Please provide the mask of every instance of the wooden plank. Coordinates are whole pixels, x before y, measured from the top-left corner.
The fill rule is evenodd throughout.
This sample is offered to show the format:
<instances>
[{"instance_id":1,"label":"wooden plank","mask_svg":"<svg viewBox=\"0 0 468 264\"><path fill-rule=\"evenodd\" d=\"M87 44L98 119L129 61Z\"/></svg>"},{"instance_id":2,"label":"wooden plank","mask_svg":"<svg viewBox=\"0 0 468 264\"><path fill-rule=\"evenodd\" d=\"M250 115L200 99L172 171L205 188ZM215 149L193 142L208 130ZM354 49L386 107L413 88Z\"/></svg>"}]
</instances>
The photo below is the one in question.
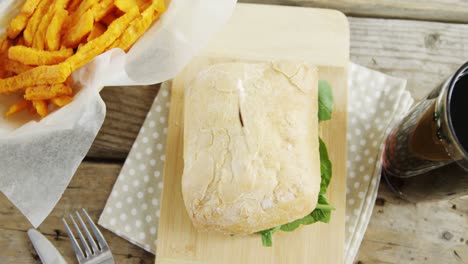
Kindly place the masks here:
<instances>
[{"instance_id":1,"label":"wooden plank","mask_svg":"<svg viewBox=\"0 0 468 264\"><path fill-rule=\"evenodd\" d=\"M337 9L349 16L381 18L393 18L431 21L468 23L468 2L463 0L382 0L378 1L372 0L283 0L240 0L240 2L298 6Z\"/></svg>"},{"instance_id":2,"label":"wooden plank","mask_svg":"<svg viewBox=\"0 0 468 264\"><path fill-rule=\"evenodd\" d=\"M76 174L58 204L40 227L39 231L46 235L62 254L69 263L76 263L76 259L71 245L61 222L61 218L67 216L71 213L81 208L85 208L96 222L103 209L115 181L122 166L118 164L95 163L85 162L79 168ZM31 227L29 223L15 207L2 195L0 195L0 263L41 263L32 246L26 233L27 229ZM116 263L150 263L154 262L154 255L148 253L125 240L102 228L101 229L112 250Z\"/></svg>"},{"instance_id":3,"label":"wooden plank","mask_svg":"<svg viewBox=\"0 0 468 264\"><path fill-rule=\"evenodd\" d=\"M468 197L447 201L413 204L397 199L385 185L381 184L373 215L356 259L354 263L444 263L451 264L468 263Z\"/></svg>"},{"instance_id":4,"label":"wooden plank","mask_svg":"<svg viewBox=\"0 0 468 264\"><path fill-rule=\"evenodd\" d=\"M158 234L158 249L156 263L308 263L312 258L324 263L343 263L345 180L346 140L347 65L349 56L348 24L342 14L335 11L326 10L248 5L239 5L236 9L228 25L218 34L202 55L215 56L215 60L205 58L193 61L173 82L164 178L164 188ZM263 247L258 236L239 236L229 237L220 233L199 232L193 227L187 214L182 198L180 185L183 168L183 106L184 91L188 80L193 79L194 75L208 65L222 61L225 57L240 60L300 59L313 64L324 65L319 67L319 78L328 80L334 90L335 107L332 120L321 126L321 135L327 144L334 168L334 176L328 192L330 200L336 209L329 224L316 224L304 227L291 233L279 232L275 234L275 241L272 248ZM284 16L285 20L276 20L280 15ZM284 38L277 37L284 32Z\"/></svg>"},{"instance_id":5,"label":"wooden plank","mask_svg":"<svg viewBox=\"0 0 468 264\"><path fill-rule=\"evenodd\" d=\"M396 199L385 186L381 186L372 218L368 229L355 263L365 264L372 263L443 263L452 264L466 263L468 259L468 231L467 227L468 211L468 198L461 198L447 201L414 205ZM97 220L118 174L121 168L119 164L84 162L78 170L69 187L55 209L38 230L46 235L70 263L77 263L70 243L60 222L61 218L78 209L83 207L87 209L93 219ZM0 257L0 263L13 263L36 264L40 262L29 241L26 232L30 225L17 209L2 195L0 195ZM102 230L116 258L117 263L154 263L154 256L135 246L104 229Z\"/></svg>"},{"instance_id":6,"label":"wooden plank","mask_svg":"<svg viewBox=\"0 0 468 264\"><path fill-rule=\"evenodd\" d=\"M454 73L456 69L468 60L468 25L458 25L442 23L395 20L349 18L351 31L351 60L356 63L394 76L403 78L408 80L408 89L416 100L422 99L428 92L447 79L449 75Z\"/></svg>"},{"instance_id":7,"label":"wooden plank","mask_svg":"<svg viewBox=\"0 0 468 264\"><path fill-rule=\"evenodd\" d=\"M130 150L133 143L148 112L159 89L159 84L155 85L149 86L105 87L101 92L101 96L106 103L107 113L104 123L87 155L88 158L99 158L124 160Z\"/></svg>"}]
</instances>

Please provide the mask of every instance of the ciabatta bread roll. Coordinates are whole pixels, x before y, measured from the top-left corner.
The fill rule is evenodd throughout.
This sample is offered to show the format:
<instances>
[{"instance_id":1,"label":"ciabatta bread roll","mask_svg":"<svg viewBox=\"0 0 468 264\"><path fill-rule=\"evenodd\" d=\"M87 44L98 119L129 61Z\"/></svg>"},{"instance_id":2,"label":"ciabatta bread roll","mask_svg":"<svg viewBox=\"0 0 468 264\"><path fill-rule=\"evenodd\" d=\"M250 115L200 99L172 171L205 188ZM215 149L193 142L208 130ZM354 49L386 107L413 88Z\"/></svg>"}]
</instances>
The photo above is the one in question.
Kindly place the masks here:
<instances>
[{"instance_id":1,"label":"ciabatta bread roll","mask_svg":"<svg viewBox=\"0 0 468 264\"><path fill-rule=\"evenodd\" d=\"M230 234L249 234L290 222L303 217L311 212L316 207L321 180L320 173L318 123L318 77L317 68L303 63L291 62L277 62L273 63L236 63L216 64L199 73L186 89L184 121L184 169L182 181L182 190L184 202L188 213L196 228L214 230Z\"/></svg>"}]
</instances>

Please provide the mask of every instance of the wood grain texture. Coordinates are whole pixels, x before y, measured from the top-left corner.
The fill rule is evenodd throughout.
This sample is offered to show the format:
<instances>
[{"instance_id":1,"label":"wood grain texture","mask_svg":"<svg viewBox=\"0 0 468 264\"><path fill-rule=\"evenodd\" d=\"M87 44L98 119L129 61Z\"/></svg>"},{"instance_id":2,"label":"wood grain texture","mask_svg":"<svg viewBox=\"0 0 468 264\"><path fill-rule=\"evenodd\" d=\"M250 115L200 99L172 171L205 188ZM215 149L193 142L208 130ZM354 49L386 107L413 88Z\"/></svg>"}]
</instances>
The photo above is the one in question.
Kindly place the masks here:
<instances>
[{"instance_id":1,"label":"wood grain texture","mask_svg":"<svg viewBox=\"0 0 468 264\"><path fill-rule=\"evenodd\" d=\"M159 84L158 85L146 86L105 87L101 92L101 96L105 102L107 111L106 117L104 123L87 155L88 158L99 158L124 160L129 152L133 143L137 136L141 126L153 102L155 97L159 90Z\"/></svg>"},{"instance_id":2,"label":"wood grain texture","mask_svg":"<svg viewBox=\"0 0 468 264\"><path fill-rule=\"evenodd\" d=\"M468 25L459 25L440 23L396 20L349 18L351 30L351 60L356 63L394 76L403 78L408 80L408 89L416 100L420 100L431 90L444 81L459 67L468 60Z\"/></svg>"},{"instance_id":3,"label":"wood grain texture","mask_svg":"<svg viewBox=\"0 0 468 264\"><path fill-rule=\"evenodd\" d=\"M381 186L370 224L355 263L365 264L384 263L398 264L403 263L436 263L459 264L468 262L468 198L460 198L452 200L432 203L410 204L395 198L385 186ZM55 209L38 230L46 235L71 264L76 262L73 251L59 219L80 208L85 207L93 219L97 220L121 168L119 164L84 162L78 170L69 187ZM24 264L41 263L27 236L26 232L30 225L22 215L4 196L0 194L0 264L20 263ZM150 254L108 231L101 229L112 249L118 263L146 264L154 263L154 255Z\"/></svg>"},{"instance_id":4,"label":"wood grain texture","mask_svg":"<svg viewBox=\"0 0 468 264\"><path fill-rule=\"evenodd\" d=\"M468 263L468 196L447 201L422 203L416 204L408 203L395 197L385 185L381 184L371 220L357 256L354 262L359 264L382 263L438 263L455 264Z\"/></svg>"},{"instance_id":5,"label":"wood grain texture","mask_svg":"<svg viewBox=\"0 0 468 264\"><path fill-rule=\"evenodd\" d=\"M69 263L76 263L75 255L60 219L67 216L71 213L81 208L86 208L92 219L96 222L102 211L115 181L121 168L119 164L98 163L84 162L79 168L72 181L57 205L39 229L54 244ZM29 240L26 231L31 227L29 223L15 207L4 196L0 194L0 263L10 264L13 263L41 263ZM135 263L133 264L154 263L154 255L148 253L125 240L102 228L100 228L111 248L117 263Z\"/></svg>"},{"instance_id":6,"label":"wood grain texture","mask_svg":"<svg viewBox=\"0 0 468 264\"><path fill-rule=\"evenodd\" d=\"M468 23L468 2L463 0L381 0L377 1L373 0L284 0L240 0L240 2L284 5L310 7L337 9L349 16L364 17L392 18L418 20L447 22Z\"/></svg>"}]
</instances>

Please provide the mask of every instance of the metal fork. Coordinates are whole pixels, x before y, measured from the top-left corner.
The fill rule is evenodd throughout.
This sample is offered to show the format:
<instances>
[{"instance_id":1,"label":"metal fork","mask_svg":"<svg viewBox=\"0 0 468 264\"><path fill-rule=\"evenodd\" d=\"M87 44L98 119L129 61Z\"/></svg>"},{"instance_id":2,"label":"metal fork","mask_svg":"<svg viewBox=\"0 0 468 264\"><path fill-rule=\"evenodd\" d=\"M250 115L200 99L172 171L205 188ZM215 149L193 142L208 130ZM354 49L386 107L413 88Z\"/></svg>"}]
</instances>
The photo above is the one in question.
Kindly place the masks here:
<instances>
[{"instance_id":1,"label":"metal fork","mask_svg":"<svg viewBox=\"0 0 468 264\"><path fill-rule=\"evenodd\" d=\"M69 237L77 257L79 264L115 264L109 247L103 236L88 214L85 209L81 209L81 212L86 219L89 226L94 234L95 238L94 239L84 222L78 211L75 212L75 216L86 236L87 240L86 240L77 224L73 215L71 213L70 217L72 224L81 241L82 247L78 243L65 218L62 218L63 224ZM84 247L84 253L82 249Z\"/></svg>"}]
</instances>

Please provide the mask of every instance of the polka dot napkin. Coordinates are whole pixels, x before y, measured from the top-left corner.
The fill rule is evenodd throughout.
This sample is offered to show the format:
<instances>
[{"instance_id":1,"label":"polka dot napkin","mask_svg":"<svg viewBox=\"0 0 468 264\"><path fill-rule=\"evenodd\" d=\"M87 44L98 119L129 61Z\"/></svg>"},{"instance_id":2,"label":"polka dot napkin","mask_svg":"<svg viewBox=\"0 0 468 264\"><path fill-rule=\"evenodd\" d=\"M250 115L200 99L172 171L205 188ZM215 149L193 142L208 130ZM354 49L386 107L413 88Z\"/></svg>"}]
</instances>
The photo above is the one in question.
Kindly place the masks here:
<instances>
[{"instance_id":1,"label":"polka dot napkin","mask_svg":"<svg viewBox=\"0 0 468 264\"><path fill-rule=\"evenodd\" d=\"M170 103L170 85L166 83L161 86L159 93L154 102L136 139L120 173L98 223L102 226L146 250L154 253L156 249L157 228L159 220L161 191L163 187L162 176L165 158L165 148L167 133L167 121Z\"/></svg>"},{"instance_id":2,"label":"polka dot napkin","mask_svg":"<svg viewBox=\"0 0 468 264\"><path fill-rule=\"evenodd\" d=\"M348 114L348 125L347 198L345 255L347 264L352 262L358 250L371 216L377 192L380 175L380 157L382 150L382 144L385 132L390 125L400 118L407 112L413 101L410 95L406 90L406 81L383 74L354 64L350 64L349 71ZM163 185L162 178L165 156L165 148L170 95L170 84L164 83L161 88L133 146L118 178L99 221L100 225L150 252L155 253L157 244L157 232L160 210L160 196Z\"/></svg>"},{"instance_id":3,"label":"polka dot napkin","mask_svg":"<svg viewBox=\"0 0 468 264\"><path fill-rule=\"evenodd\" d=\"M356 256L371 216L377 194L378 186L380 179L380 158L383 150L382 145L386 132L394 123L401 119L413 104L413 100L410 94L406 89L406 80L392 77L351 63L349 67L348 82L348 113L347 142L348 146L346 203L345 256L345 264L351 264Z\"/></svg>"}]
</instances>

